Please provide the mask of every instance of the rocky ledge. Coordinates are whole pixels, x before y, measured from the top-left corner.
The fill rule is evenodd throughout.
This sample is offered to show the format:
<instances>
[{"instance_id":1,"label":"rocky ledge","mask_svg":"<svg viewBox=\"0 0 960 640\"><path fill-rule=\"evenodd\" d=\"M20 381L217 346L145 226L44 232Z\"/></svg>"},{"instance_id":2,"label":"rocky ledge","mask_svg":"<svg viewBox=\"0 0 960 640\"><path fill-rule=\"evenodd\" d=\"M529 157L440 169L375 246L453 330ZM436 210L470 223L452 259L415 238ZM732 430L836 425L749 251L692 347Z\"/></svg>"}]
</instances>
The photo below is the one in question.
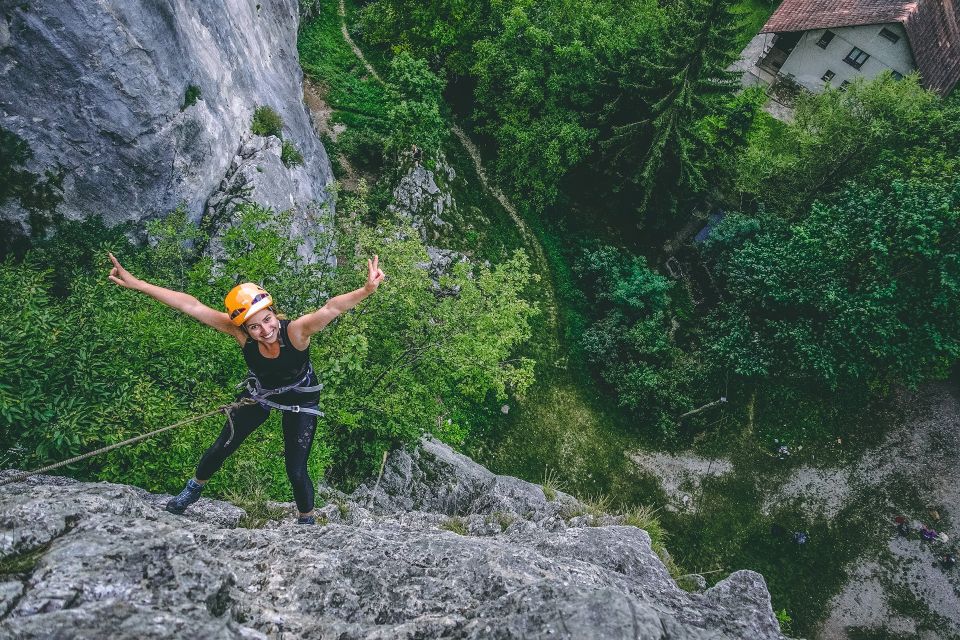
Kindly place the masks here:
<instances>
[{"instance_id":1,"label":"rocky ledge","mask_svg":"<svg viewBox=\"0 0 960 640\"><path fill-rule=\"evenodd\" d=\"M237 527L245 512L228 503L203 499L178 518L162 510L166 497L128 486L41 476L0 488L0 638L328 638L347 639L484 638L782 639L764 581L756 572L738 571L701 594L680 590L655 552L645 530L619 524L617 517L574 516L583 510L574 498L558 491L548 500L540 486L493 473L436 441L428 439L412 450L392 453L381 478L347 496L327 488L319 526L295 526L292 516L257 529Z\"/></svg>"}]
</instances>

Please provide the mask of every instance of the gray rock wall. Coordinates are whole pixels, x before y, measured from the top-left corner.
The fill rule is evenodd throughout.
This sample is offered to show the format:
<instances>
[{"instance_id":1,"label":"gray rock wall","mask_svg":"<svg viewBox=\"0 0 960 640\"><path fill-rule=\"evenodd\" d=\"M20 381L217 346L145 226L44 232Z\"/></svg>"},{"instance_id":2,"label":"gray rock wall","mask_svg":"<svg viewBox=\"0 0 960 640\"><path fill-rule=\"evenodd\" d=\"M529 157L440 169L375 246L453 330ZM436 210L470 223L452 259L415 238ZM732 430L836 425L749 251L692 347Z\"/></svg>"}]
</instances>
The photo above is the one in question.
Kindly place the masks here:
<instances>
[{"instance_id":1,"label":"gray rock wall","mask_svg":"<svg viewBox=\"0 0 960 640\"><path fill-rule=\"evenodd\" d=\"M298 4L296 0L232 0L225 2L196 2L189 0L37 0L0 3L0 126L25 139L34 155L26 169L37 174L61 166L64 170L64 201L58 210L71 219L101 214L109 224L164 215L183 201L196 221L211 198L218 206L226 200L221 189L245 193L247 199L282 210L327 201L332 172L326 152L315 135L303 103L302 76L297 55ZM255 141L249 131L256 106L271 105L284 119L283 136L297 147L305 159L302 167L287 169L279 161L279 146ZM16 202L0 204L0 219L23 221L25 213ZM241 190L236 183L239 174L264 173L268 176ZM201 98L184 109L185 92L190 84L201 88Z\"/></svg>"},{"instance_id":2,"label":"gray rock wall","mask_svg":"<svg viewBox=\"0 0 960 640\"><path fill-rule=\"evenodd\" d=\"M577 507L575 499L562 493L548 501L539 486L492 473L439 442L426 439L418 449L392 453L381 481L347 496L325 487L321 492L329 500L316 527L292 525L293 515L259 529L234 528L243 512L225 503L202 499L179 518L162 510L166 497L121 485L41 477L0 488L0 565L20 567L0 577L0 638L209 638L482 639L782 640L762 576L740 570L699 595L679 589L654 551L646 531L610 521L587 527L581 518L564 518L564 511ZM451 525L454 512L461 526Z\"/></svg>"}]
</instances>

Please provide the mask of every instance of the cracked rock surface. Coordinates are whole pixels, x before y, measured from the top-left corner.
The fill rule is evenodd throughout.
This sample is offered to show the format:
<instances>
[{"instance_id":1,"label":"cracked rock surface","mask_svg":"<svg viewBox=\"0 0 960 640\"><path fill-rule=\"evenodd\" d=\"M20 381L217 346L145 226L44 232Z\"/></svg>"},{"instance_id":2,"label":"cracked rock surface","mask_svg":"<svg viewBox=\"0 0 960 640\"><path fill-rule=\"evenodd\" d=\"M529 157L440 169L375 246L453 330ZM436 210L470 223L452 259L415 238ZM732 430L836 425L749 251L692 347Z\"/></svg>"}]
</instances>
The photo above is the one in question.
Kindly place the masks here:
<instances>
[{"instance_id":1,"label":"cracked rock surface","mask_svg":"<svg viewBox=\"0 0 960 640\"><path fill-rule=\"evenodd\" d=\"M63 202L57 211L73 220L101 214L109 225L127 221L137 223L168 213L183 203L195 222L206 211L208 199L217 208L244 188L252 200L279 210L328 202L332 171L327 155L315 133L303 101L302 74L297 55L298 4L297 0L265 0L261 2L191 2L187 0L103 0L95 3L72 0L40 0L7 4L0 29L0 126L25 140L33 155L24 169L38 175L63 169ZM279 142L250 141L253 111L261 104L273 108L283 119L283 137L297 148L305 160L301 166L285 168L279 161ZM26 225L26 212L12 199L0 204L0 218ZM187 101L189 86L200 90L199 99Z\"/></svg>"},{"instance_id":2,"label":"cracked rock surface","mask_svg":"<svg viewBox=\"0 0 960 640\"><path fill-rule=\"evenodd\" d=\"M647 532L606 517L601 526L582 526L582 518L567 518L580 504L561 492L548 501L539 486L492 473L437 441L425 439L417 448L392 453L382 479L347 495L323 487L320 493L330 499L316 527L296 526L292 516L259 529L238 528L243 511L226 503L202 498L180 518L162 510L166 498L129 486L38 476L0 489L0 567L20 566L17 572L0 575L0 638L299 638L375 639L412 638L638 638L646 640L782 639L762 576L749 571L738 571L700 595L679 590L651 546Z\"/></svg>"}]
</instances>

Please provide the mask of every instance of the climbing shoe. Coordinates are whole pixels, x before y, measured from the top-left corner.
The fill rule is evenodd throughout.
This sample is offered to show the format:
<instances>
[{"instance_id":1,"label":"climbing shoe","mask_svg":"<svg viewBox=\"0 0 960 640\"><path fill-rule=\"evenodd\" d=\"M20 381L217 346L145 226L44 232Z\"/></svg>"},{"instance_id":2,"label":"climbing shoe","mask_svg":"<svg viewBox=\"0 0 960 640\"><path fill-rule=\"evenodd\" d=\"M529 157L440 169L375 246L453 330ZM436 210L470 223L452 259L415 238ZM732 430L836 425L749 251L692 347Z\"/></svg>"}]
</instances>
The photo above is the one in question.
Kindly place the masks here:
<instances>
[{"instance_id":1,"label":"climbing shoe","mask_svg":"<svg viewBox=\"0 0 960 640\"><path fill-rule=\"evenodd\" d=\"M298 525L315 525L316 521L315 520L315 516L311 515L306 516L302 516L298 517L297 522Z\"/></svg>"},{"instance_id":2,"label":"climbing shoe","mask_svg":"<svg viewBox=\"0 0 960 640\"><path fill-rule=\"evenodd\" d=\"M203 485L191 478L187 483L184 489L176 496L170 499L166 505L166 511L179 515L183 514L187 507L198 500L203 489Z\"/></svg>"}]
</instances>

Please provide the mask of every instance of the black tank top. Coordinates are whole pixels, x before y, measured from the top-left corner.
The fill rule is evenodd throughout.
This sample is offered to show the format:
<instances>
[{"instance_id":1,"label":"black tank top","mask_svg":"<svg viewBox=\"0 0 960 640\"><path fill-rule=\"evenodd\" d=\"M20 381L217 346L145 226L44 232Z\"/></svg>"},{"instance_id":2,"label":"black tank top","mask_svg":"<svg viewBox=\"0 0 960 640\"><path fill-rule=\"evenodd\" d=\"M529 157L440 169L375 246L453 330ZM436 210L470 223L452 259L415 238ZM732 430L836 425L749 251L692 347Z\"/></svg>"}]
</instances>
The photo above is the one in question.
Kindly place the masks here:
<instances>
[{"instance_id":1,"label":"black tank top","mask_svg":"<svg viewBox=\"0 0 960 640\"><path fill-rule=\"evenodd\" d=\"M304 378L307 373L310 361L309 354L309 347L301 351L291 345L288 334L288 326L291 320L281 320L279 332L280 352L278 357L274 358L264 357L259 350L258 341L248 338L242 349L244 358L249 368L257 376L263 388L274 389L295 383Z\"/></svg>"}]
</instances>

